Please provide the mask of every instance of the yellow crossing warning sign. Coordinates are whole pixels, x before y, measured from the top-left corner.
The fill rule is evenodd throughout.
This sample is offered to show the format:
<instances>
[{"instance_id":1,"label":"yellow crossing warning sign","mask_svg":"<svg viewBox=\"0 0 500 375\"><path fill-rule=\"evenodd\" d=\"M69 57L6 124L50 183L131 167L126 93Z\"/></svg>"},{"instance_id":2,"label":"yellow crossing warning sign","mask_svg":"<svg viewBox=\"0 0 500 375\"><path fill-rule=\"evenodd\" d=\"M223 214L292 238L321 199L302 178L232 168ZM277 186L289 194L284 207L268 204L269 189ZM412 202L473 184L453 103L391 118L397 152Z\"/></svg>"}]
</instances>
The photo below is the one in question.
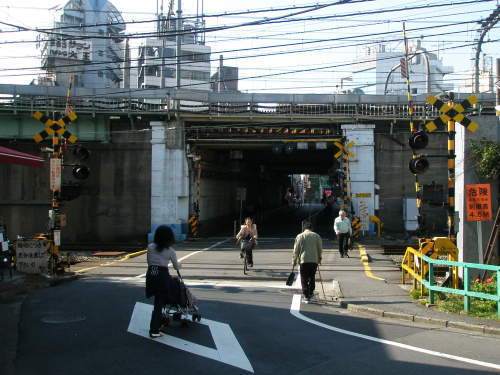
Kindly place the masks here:
<instances>
[{"instance_id":1,"label":"yellow crossing warning sign","mask_svg":"<svg viewBox=\"0 0 500 375\"><path fill-rule=\"evenodd\" d=\"M33 114L34 118L40 121L45 125L45 129L33 137L36 143L39 143L49 136L56 134L60 135L69 141L69 142L74 143L77 141L77 137L71 134L65 127L77 118L77 114L72 111L62 118L56 121L51 119L39 111L38 111Z\"/></svg>"},{"instance_id":2,"label":"yellow crossing warning sign","mask_svg":"<svg viewBox=\"0 0 500 375\"><path fill-rule=\"evenodd\" d=\"M447 122L451 120L459 123L468 129L469 131L474 132L478 129L479 125L468 118L462 113L476 103L478 100L473 94L460 103L452 105L445 103L436 97L437 96L429 95L426 101L441 112L440 116L425 125L427 130L431 132L440 127L446 126Z\"/></svg>"},{"instance_id":3,"label":"yellow crossing warning sign","mask_svg":"<svg viewBox=\"0 0 500 375\"><path fill-rule=\"evenodd\" d=\"M341 142L335 141L334 144L339 150L334 156L337 159L341 157L343 154L344 158L349 158L353 159L357 156L348 149L355 145L355 142L353 141L350 142L344 146Z\"/></svg>"}]
</instances>

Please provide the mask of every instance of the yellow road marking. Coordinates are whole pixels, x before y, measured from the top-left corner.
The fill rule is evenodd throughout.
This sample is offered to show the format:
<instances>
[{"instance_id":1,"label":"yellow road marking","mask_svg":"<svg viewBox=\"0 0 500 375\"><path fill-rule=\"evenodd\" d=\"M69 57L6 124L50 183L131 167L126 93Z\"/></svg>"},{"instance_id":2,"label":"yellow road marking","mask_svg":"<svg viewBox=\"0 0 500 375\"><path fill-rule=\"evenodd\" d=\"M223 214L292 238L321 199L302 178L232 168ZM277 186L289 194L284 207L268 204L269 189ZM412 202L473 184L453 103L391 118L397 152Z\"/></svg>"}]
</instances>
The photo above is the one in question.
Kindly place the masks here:
<instances>
[{"instance_id":1,"label":"yellow road marking","mask_svg":"<svg viewBox=\"0 0 500 375\"><path fill-rule=\"evenodd\" d=\"M385 279L373 275L371 268L368 261L368 256L365 249L362 245L358 244L357 244L360 255L360 258L363 265L365 274L369 277L375 279L385 281Z\"/></svg>"},{"instance_id":2,"label":"yellow road marking","mask_svg":"<svg viewBox=\"0 0 500 375\"><path fill-rule=\"evenodd\" d=\"M137 252L128 254L122 258L118 259L119 260L112 261L95 266L81 269L73 271L75 272L73 273L80 273L103 267L112 265L116 263L124 261L131 258L139 256L147 252L147 250L142 250Z\"/></svg>"}]
</instances>

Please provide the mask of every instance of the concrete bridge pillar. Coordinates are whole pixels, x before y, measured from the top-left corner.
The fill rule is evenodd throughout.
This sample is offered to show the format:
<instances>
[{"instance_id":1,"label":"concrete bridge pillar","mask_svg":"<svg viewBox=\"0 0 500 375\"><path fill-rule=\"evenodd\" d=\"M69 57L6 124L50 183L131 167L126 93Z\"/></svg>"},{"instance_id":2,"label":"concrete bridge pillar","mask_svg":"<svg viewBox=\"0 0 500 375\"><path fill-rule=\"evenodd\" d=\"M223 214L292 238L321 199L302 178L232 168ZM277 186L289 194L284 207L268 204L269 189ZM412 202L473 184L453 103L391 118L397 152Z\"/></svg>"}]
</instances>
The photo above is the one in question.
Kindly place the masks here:
<instances>
[{"instance_id":1,"label":"concrete bridge pillar","mask_svg":"<svg viewBox=\"0 0 500 375\"><path fill-rule=\"evenodd\" d=\"M151 170L151 231L147 237L150 242L158 225L169 225L174 231L177 241L184 240L186 235L182 232L186 231L189 212L189 172L183 144L183 132L176 122L167 122L151 121L152 134L151 141L152 145Z\"/></svg>"},{"instance_id":2,"label":"concrete bridge pillar","mask_svg":"<svg viewBox=\"0 0 500 375\"><path fill-rule=\"evenodd\" d=\"M455 219L455 224L457 235L457 246L459 250L459 261L463 262L478 263L483 263L482 256L486 248L489 237L491 233L496 211L498 209L499 189L499 184L498 180L488 180L480 177L476 171L476 161L471 157L470 148L471 141L477 141L483 138L489 140L498 142L500 139L500 132L499 121L496 116L480 116L473 119L480 124L478 129L474 134L467 130L461 125L456 122L455 150L456 154L455 185L455 206L456 210ZM468 184L491 184L493 216L493 220L480 222L472 221L468 221L466 215L466 204L465 189Z\"/></svg>"},{"instance_id":3,"label":"concrete bridge pillar","mask_svg":"<svg viewBox=\"0 0 500 375\"><path fill-rule=\"evenodd\" d=\"M373 225L370 224L369 217L374 215L375 208L375 172L374 149L374 131L375 125L371 124L346 124L341 126L343 133L347 140L346 144L352 141L356 144L348 150L355 154L355 158L349 160L350 179L351 181L350 186L352 194L353 207L355 215L359 216L363 225L362 230L374 233Z\"/></svg>"}]
</instances>

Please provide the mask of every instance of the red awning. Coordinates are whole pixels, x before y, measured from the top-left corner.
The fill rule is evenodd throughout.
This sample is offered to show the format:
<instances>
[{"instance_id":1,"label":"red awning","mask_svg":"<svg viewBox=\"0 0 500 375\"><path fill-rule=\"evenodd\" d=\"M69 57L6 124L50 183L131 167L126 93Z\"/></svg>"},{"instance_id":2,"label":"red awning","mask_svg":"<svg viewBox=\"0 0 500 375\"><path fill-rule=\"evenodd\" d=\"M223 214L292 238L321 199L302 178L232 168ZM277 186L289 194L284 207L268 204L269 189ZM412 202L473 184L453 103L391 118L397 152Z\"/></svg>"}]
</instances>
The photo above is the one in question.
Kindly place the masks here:
<instances>
[{"instance_id":1,"label":"red awning","mask_svg":"<svg viewBox=\"0 0 500 375\"><path fill-rule=\"evenodd\" d=\"M40 168L44 167L44 158L36 156L14 150L4 147L0 146L0 163L6 163L17 164L35 167Z\"/></svg>"}]
</instances>

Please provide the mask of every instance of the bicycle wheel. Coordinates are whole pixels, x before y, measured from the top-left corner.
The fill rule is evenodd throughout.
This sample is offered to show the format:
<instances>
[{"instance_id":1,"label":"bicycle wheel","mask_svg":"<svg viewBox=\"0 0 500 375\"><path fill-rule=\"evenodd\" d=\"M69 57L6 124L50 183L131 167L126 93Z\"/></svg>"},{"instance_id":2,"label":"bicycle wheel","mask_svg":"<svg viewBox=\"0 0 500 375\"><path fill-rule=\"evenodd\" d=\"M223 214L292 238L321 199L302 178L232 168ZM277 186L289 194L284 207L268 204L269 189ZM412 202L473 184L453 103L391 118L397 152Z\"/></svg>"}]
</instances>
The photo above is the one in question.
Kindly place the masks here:
<instances>
[{"instance_id":1,"label":"bicycle wheel","mask_svg":"<svg viewBox=\"0 0 500 375\"><path fill-rule=\"evenodd\" d=\"M247 257L247 251L244 251L243 264L243 272L246 276L248 268Z\"/></svg>"}]
</instances>

